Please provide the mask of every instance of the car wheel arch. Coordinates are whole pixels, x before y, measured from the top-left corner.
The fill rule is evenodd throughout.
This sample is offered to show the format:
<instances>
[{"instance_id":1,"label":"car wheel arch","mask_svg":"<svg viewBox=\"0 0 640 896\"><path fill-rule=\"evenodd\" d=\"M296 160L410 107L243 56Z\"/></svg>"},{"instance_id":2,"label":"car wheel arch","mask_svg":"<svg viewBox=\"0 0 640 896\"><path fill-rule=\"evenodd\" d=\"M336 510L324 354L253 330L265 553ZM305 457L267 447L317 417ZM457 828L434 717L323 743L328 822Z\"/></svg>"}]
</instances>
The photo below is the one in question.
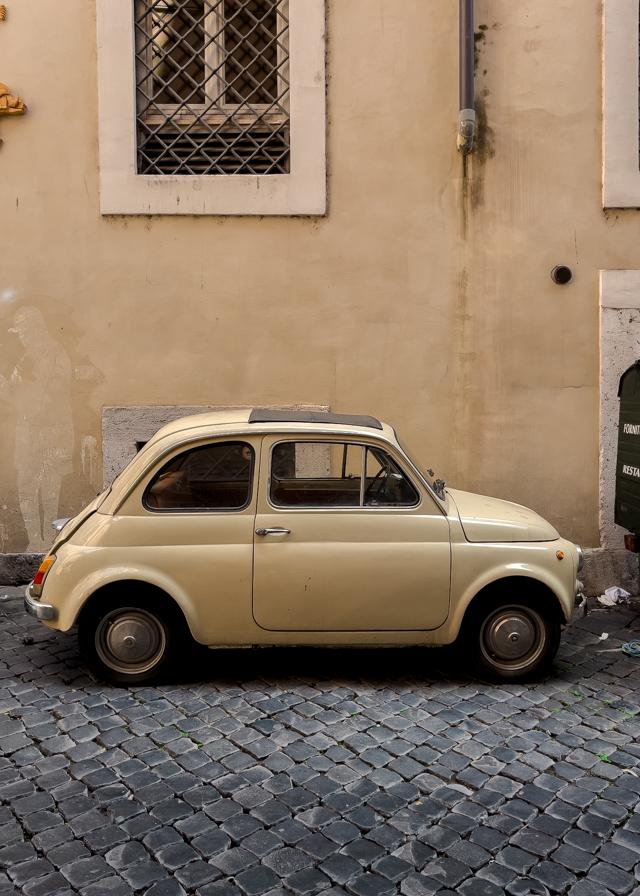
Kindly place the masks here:
<instances>
[{"instance_id":1,"label":"car wheel arch","mask_svg":"<svg viewBox=\"0 0 640 896\"><path fill-rule=\"evenodd\" d=\"M541 600L557 622L565 622L560 601L551 587L543 581L532 576L510 575L495 580L482 587L473 597L465 609L465 617L473 607L473 611L484 601L489 601L503 594L507 597L517 589L523 596Z\"/></svg>"},{"instance_id":2,"label":"car wheel arch","mask_svg":"<svg viewBox=\"0 0 640 896\"><path fill-rule=\"evenodd\" d=\"M185 630L193 636L189 622L188 615L179 601L165 589L156 584L140 578L127 577L109 581L98 586L87 595L76 613L75 624L79 624L83 616L93 612L97 604L103 602L109 603L121 600L124 594L129 594L133 591L138 596L138 600L142 597L145 601L151 599L153 603L157 603L158 608L175 620L177 624L184 626ZM132 605L136 604L136 598L132 597Z\"/></svg>"},{"instance_id":3,"label":"car wheel arch","mask_svg":"<svg viewBox=\"0 0 640 896\"><path fill-rule=\"evenodd\" d=\"M563 609L561 600L550 584L541 579L531 575L512 574L498 577L486 582L466 595L466 599L460 602L452 628L453 640L457 637L467 620L476 612L483 603L489 604L495 600L496 596L505 595L505 600L513 597L514 591L531 599L541 600L549 611L552 619L563 625L567 622Z\"/></svg>"}]
</instances>

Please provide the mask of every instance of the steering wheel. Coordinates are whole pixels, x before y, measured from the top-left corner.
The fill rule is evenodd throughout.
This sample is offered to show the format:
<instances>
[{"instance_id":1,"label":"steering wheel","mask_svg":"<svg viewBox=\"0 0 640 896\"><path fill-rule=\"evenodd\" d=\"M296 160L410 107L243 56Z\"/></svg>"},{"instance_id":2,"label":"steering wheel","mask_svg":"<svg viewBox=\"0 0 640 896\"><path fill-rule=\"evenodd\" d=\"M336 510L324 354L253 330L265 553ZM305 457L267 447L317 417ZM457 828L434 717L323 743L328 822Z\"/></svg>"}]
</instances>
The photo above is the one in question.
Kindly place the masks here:
<instances>
[{"instance_id":1,"label":"steering wheel","mask_svg":"<svg viewBox=\"0 0 640 896\"><path fill-rule=\"evenodd\" d=\"M367 487L364 493L364 503L366 504L368 499L372 499L380 495L386 482L386 478L389 472L385 467L381 466L371 482Z\"/></svg>"}]
</instances>

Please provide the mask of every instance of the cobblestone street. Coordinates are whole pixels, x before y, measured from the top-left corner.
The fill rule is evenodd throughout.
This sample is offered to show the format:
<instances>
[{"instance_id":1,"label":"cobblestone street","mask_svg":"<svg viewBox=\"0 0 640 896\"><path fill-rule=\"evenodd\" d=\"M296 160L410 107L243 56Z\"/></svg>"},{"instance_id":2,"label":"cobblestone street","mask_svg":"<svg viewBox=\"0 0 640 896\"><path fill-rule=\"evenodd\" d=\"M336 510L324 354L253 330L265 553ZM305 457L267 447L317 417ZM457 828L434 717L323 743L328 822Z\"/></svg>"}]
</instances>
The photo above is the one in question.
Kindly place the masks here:
<instances>
[{"instance_id":1,"label":"cobblestone street","mask_svg":"<svg viewBox=\"0 0 640 896\"><path fill-rule=\"evenodd\" d=\"M216 651L188 656L180 677L165 686L118 689L95 682L81 666L74 636L51 633L24 614L20 589L0 588L0 894L111 896L134 893L210 896L345 893L355 896L458 894L465 896L554 893L581 896L640 893L640 661L625 657L618 648L640 631L640 609L598 610L566 632L553 675L536 685L492 686L466 677L447 650L302 650Z\"/></svg>"}]
</instances>

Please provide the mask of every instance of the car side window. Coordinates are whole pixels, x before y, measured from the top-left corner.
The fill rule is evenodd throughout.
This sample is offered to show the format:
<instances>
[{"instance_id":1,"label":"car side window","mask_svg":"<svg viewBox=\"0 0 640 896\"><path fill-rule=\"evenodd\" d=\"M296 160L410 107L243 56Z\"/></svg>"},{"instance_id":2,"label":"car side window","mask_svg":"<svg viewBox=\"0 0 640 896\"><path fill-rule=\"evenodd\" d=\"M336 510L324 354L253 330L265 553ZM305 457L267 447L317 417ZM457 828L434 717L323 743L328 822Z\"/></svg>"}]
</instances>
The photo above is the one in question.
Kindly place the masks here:
<instances>
[{"instance_id":1,"label":"car side window","mask_svg":"<svg viewBox=\"0 0 640 896\"><path fill-rule=\"evenodd\" d=\"M393 459L382 449L346 443L300 441L280 443L273 447L271 458L270 497L273 504L280 507L318 508L414 506L420 501L417 491Z\"/></svg>"},{"instance_id":2,"label":"car side window","mask_svg":"<svg viewBox=\"0 0 640 896\"><path fill-rule=\"evenodd\" d=\"M254 452L252 446L243 442L226 442L201 446L185 451L165 464L148 485L143 498L144 505L149 509L158 511L209 511L238 510L246 507L250 500L254 460Z\"/></svg>"},{"instance_id":3,"label":"car side window","mask_svg":"<svg viewBox=\"0 0 640 896\"><path fill-rule=\"evenodd\" d=\"M368 447L366 453L366 460L364 494L364 506L415 506L419 501L419 496L415 488L395 461L384 451L376 447Z\"/></svg>"},{"instance_id":4,"label":"car side window","mask_svg":"<svg viewBox=\"0 0 640 896\"><path fill-rule=\"evenodd\" d=\"M278 444L272 449L270 492L272 503L282 507L360 507L363 458L363 447L344 443L335 443L302 441Z\"/></svg>"}]
</instances>

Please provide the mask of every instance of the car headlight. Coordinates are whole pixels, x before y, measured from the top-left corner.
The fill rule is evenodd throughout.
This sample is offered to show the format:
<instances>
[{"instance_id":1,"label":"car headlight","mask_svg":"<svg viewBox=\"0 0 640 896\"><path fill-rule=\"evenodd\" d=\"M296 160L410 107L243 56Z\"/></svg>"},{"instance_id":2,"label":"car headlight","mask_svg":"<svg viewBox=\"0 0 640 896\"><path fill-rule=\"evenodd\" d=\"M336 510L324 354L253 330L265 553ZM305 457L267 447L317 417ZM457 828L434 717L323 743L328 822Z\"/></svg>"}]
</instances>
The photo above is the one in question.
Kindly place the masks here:
<instances>
[{"instance_id":1,"label":"car headlight","mask_svg":"<svg viewBox=\"0 0 640 896\"><path fill-rule=\"evenodd\" d=\"M578 574L583 568L584 564L584 554L582 549L579 545L575 545L577 553L578 559L577 570Z\"/></svg>"}]
</instances>

